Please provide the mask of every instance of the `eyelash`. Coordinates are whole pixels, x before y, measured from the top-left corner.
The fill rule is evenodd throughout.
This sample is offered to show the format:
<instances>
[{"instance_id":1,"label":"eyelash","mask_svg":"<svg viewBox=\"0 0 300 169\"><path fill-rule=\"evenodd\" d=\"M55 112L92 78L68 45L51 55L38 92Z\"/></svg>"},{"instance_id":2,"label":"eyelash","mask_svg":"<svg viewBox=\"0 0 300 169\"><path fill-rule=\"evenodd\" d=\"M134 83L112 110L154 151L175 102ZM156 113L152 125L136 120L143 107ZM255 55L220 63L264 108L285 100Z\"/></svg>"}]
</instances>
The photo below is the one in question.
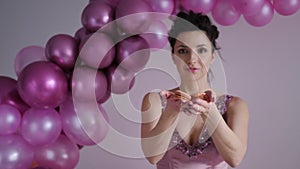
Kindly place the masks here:
<instances>
[{"instance_id":1,"label":"eyelash","mask_svg":"<svg viewBox=\"0 0 300 169\"><path fill-rule=\"evenodd\" d=\"M207 52L207 49L205 48L199 48L197 51L197 53L202 54ZM186 49L179 49L178 52L180 54L187 54L189 51Z\"/></svg>"}]
</instances>

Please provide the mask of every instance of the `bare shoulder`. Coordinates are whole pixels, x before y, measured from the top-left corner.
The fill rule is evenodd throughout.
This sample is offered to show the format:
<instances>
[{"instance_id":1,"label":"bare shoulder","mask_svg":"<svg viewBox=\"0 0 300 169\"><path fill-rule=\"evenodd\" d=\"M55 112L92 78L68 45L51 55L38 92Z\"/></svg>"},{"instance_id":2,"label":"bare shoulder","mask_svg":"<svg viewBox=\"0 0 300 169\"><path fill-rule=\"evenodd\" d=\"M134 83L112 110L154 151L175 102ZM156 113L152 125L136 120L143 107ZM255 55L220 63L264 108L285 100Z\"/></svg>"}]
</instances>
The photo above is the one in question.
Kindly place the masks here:
<instances>
[{"instance_id":1,"label":"bare shoulder","mask_svg":"<svg viewBox=\"0 0 300 169\"><path fill-rule=\"evenodd\" d=\"M147 92L143 98L142 105L142 110L143 114L145 112L150 112L148 111L152 112L154 110L161 109L161 100L160 96L158 92L149 92L148 94Z\"/></svg>"},{"instance_id":2,"label":"bare shoulder","mask_svg":"<svg viewBox=\"0 0 300 169\"><path fill-rule=\"evenodd\" d=\"M228 106L228 113L237 113L248 114L248 106L246 102L246 101L239 97L235 96L234 95L230 102Z\"/></svg>"}]
</instances>

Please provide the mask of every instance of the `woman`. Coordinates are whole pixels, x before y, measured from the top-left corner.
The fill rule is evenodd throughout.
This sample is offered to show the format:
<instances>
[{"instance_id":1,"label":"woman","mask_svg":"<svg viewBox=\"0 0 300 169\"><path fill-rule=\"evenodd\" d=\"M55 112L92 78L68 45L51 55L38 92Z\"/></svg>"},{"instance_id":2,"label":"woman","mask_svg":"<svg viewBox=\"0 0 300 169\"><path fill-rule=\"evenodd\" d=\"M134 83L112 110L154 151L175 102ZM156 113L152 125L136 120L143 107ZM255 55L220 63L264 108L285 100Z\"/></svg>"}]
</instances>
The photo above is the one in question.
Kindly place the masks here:
<instances>
[{"instance_id":1,"label":"woman","mask_svg":"<svg viewBox=\"0 0 300 169\"><path fill-rule=\"evenodd\" d=\"M169 41L172 48L172 57L173 61L176 66L181 79L180 85L176 88L163 91L159 93L152 92L145 95L142 105L142 124L141 128L142 144L142 148L147 159L151 164L156 164L158 169L198 169L215 168L222 169L238 166L244 157L247 147L248 123L249 118L247 105L241 98L229 95L216 91L210 87L209 78L210 66L214 62L217 52L216 40L219 34L217 27L213 25L207 16L202 14L179 12L169 33ZM213 93L214 99L209 100L199 99L199 95L205 95L206 90L206 94ZM177 97L179 93L186 96Z\"/></svg>"}]
</instances>

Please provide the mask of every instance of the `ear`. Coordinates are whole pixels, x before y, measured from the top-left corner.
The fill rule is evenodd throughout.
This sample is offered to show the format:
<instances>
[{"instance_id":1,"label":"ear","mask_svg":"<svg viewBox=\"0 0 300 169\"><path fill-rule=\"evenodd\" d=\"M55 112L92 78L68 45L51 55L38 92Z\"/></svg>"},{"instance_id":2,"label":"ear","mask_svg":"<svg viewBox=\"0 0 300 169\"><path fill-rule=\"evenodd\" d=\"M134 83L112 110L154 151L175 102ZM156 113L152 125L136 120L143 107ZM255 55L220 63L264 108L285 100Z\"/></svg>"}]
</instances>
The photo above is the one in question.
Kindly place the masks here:
<instances>
[{"instance_id":1,"label":"ear","mask_svg":"<svg viewBox=\"0 0 300 169\"><path fill-rule=\"evenodd\" d=\"M212 57L210 63L211 64L214 62L217 55L217 50L214 50L212 54Z\"/></svg>"},{"instance_id":2,"label":"ear","mask_svg":"<svg viewBox=\"0 0 300 169\"><path fill-rule=\"evenodd\" d=\"M172 58L173 64L177 64L176 63L175 61L177 56L173 53L172 54Z\"/></svg>"}]
</instances>

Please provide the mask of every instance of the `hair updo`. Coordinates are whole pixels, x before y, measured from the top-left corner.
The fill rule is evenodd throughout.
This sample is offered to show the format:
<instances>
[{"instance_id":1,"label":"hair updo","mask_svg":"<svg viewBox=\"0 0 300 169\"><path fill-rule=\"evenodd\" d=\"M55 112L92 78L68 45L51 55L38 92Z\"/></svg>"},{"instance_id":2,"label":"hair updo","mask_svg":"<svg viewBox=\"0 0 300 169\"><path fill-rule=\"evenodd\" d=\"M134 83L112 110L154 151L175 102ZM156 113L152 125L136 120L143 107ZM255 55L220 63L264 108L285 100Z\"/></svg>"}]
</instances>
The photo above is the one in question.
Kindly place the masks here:
<instances>
[{"instance_id":1,"label":"hair updo","mask_svg":"<svg viewBox=\"0 0 300 169\"><path fill-rule=\"evenodd\" d=\"M174 46L178 35L183 32L200 30L204 31L211 42L213 47L213 49L219 49L216 44L216 39L218 38L219 34L218 28L214 25L211 22L208 16L201 13L195 13L192 11L188 12L190 13L183 12L179 12L170 31L169 30L169 35L168 39L171 47L172 49L172 53L174 53Z\"/></svg>"}]
</instances>

